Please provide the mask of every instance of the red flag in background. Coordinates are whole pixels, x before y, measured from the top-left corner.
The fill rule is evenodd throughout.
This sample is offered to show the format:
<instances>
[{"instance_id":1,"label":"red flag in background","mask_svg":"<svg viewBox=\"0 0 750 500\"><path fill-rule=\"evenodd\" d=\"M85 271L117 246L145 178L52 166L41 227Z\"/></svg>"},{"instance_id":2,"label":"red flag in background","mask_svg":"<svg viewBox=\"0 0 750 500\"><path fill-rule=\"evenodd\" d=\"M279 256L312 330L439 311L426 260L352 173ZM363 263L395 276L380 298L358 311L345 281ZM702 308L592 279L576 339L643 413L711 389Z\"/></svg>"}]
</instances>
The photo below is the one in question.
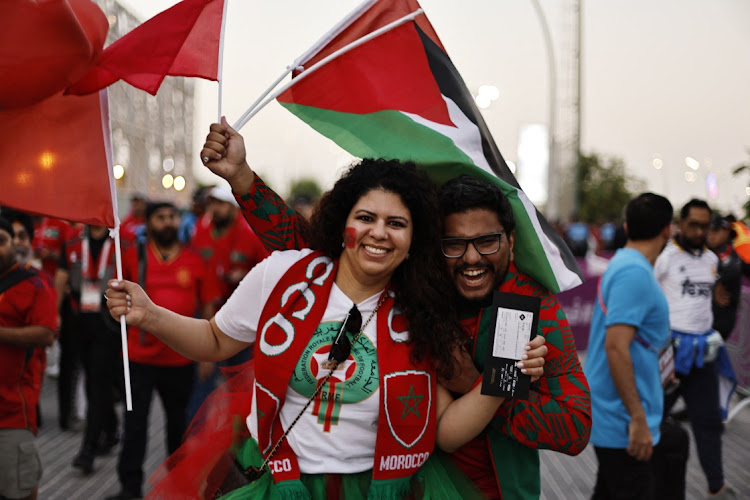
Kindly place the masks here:
<instances>
[{"instance_id":1,"label":"red flag in background","mask_svg":"<svg viewBox=\"0 0 750 500\"><path fill-rule=\"evenodd\" d=\"M121 79L134 86L155 96L165 76L197 77L217 81L218 67L224 0L184 0L148 20L106 48L98 61L85 76L67 89L66 93L80 95L92 93L104 88Z\"/></svg>"},{"instance_id":2,"label":"red flag in background","mask_svg":"<svg viewBox=\"0 0 750 500\"><path fill-rule=\"evenodd\" d=\"M20 107L39 102L61 91L82 77L101 54L109 27L106 16L98 6L90 0L47 0L43 1L15 0L0 0L0 85L0 108Z\"/></svg>"},{"instance_id":3,"label":"red flag in background","mask_svg":"<svg viewBox=\"0 0 750 500\"><path fill-rule=\"evenodd\" d=\"M0 111L0 204L35 214L46 215L68 220L115 227L113 203L115 183L111 177L111 150L107 96L105 92L86 96L65 96L59 93L34 105Z\"/></svg>"}]
</instances>

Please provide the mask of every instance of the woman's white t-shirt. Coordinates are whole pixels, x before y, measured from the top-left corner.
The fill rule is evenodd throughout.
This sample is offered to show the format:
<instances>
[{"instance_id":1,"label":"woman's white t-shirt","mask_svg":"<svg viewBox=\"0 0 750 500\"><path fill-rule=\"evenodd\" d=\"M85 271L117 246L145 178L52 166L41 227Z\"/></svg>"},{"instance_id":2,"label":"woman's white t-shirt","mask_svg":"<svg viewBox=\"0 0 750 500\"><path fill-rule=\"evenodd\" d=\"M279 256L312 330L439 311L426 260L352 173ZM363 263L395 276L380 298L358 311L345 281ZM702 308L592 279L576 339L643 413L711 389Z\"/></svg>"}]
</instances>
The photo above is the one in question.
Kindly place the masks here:
<instances>
[{"instance_id":1,"label":"woman's white t-shirt","mask_svg":"<svg viewBox=\"0 0 750 500\"><path fill-rule=\"evenodd\" d=\"M308 408L287 437L290 445L298 459L300 471L304 473L354 473L371 469L373 464L380 396L377 357L376 317L366 327L357 343L353 345L350 358L337 369L316 400ZM244 342L255 342L261 312L276 284L293 264L312 251L306 249L275 252L251 270L215 317L219 329L228 336ZM334 283L323 318L302 354L289 383L284 404L281 410L281 423L285 430L295 419L314 391L317 381L325 377L329 372L320 365L327 359L330 347L353 303ZM356 305L365 323L377 305L379 293ZM252 412L247 418L247 424L253 437L257 438L256 401L253 397Z\"/></svg>"}]
</instances>

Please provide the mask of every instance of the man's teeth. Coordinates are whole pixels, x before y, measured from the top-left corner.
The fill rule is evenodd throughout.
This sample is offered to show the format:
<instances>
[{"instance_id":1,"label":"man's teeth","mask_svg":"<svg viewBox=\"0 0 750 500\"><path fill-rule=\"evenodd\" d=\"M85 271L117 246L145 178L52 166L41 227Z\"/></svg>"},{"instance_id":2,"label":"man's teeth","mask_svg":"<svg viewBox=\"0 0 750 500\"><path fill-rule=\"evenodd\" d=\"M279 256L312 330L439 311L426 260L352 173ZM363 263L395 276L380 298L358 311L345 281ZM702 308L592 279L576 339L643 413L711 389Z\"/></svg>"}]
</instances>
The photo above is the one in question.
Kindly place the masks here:
<instances>
[{"instance_id":1,"label":"man's teeth","mask_svg":"<svg viewBox=\"0 0 750 500\"><path fill-rule=\"evenodd\" d=\"M385 249L379 248L366 245L363 247L369 252L377 254L384 254L388 251Z\"/></svg>"},{"instance_id":2,"label":"man's teeth","mask_svg":"<svg viewBox=\"0 0 750 500\"><path fill-rule=\"evenodd\" d=\"M477 270L467 270L462 273L465 275L471 277L476 277L486 272L487 271L483 269L479 269Z\"/></svg>"}]
</instances>

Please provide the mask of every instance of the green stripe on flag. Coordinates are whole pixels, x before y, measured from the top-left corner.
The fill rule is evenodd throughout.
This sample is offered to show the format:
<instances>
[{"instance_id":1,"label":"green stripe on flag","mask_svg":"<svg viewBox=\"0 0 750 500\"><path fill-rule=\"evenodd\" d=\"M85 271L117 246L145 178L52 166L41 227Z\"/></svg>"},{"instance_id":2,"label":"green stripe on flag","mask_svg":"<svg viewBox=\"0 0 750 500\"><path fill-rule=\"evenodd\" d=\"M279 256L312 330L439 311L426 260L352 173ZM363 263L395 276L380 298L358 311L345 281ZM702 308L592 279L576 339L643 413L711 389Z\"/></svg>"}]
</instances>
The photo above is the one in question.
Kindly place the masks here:
<instances>
[{"instance_id":1,"label":"green stripe on flag","mask_svg":"<svg viewBox=\"0 0 750 500\"><path fill-rule=\"evenodd\" d=\"M438 185L462 174L469 174L498 185L510 201L516 222L514 256L516 264L520 270L532 276L542 285L555 294L560 288L541 243L532 223L532 215L536 220L536 212L530 215L519 197L517 189L475 165L470 158L448 137L426 126L416 122L400 111L387 110L366 114L346 113L279 101L279 103L318 132L332 140L349 153L359 158L374 157L412 161L425 170Z\"/></svg>"}]
</instances>

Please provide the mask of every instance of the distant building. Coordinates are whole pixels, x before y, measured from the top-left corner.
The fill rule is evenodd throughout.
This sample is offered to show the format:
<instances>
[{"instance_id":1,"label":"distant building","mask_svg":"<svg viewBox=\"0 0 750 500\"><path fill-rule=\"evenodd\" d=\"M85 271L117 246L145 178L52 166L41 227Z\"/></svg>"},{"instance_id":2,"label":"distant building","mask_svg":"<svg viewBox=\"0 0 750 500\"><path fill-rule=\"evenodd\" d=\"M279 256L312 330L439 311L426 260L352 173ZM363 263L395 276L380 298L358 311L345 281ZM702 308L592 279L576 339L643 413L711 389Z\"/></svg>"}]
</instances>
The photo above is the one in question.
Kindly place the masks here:
<instances>
[{"instance_id":1,"label":"distant building","mask_svg":"<svg viewBox=\"0 0 750 500\"><path fill-rule=\"evenodd\" d=\"M121 217L128 211L130 194L135 191L146 193L150 198L171 199L179 206L188 205L195 183L191 165L191 155L199 153L193 150L194 81L188 78L176 77L166 77L155 97L122 81L109 86L110 118L112 131L114 164L124 167L124 176L116 181L118 194L118 205ZM106 45L110 44L139 25L141 21L115 0L95 0L107 16L110 26ZM184 186L180 180L165 189L162 179L168 174L174 179L182 176Z\"/></svg>"}]
</instances>

